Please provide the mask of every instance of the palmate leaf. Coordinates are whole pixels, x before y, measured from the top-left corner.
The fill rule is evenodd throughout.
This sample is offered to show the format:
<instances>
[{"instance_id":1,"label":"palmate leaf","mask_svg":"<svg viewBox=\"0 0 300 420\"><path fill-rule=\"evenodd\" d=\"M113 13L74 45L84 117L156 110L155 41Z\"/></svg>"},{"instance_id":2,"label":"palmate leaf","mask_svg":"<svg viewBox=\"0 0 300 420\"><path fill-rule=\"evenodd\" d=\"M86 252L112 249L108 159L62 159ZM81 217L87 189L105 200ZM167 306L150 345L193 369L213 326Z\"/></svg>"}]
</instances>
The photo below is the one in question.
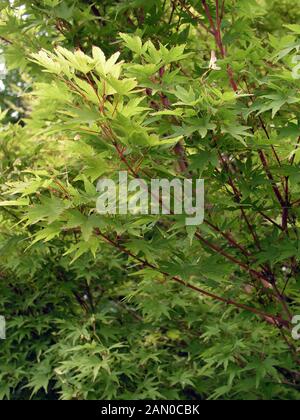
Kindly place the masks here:
<instances>
[{"instance_id":1,"label":"palmate leaf","mask_svg":"<svg viewBox=\"0 0 300 420\"><path fill-rule=\"evenodd\" d=\"M210 122L209 118L206 118L202 119L198 119L197 121L191 120L186 120L185 119L186 123L184 123L182 127L174 127L176 134L180 134L186 137L187 137L196 132L200 134L201 138L204 139L207 135L209 131L214 131L217 127L217 125L212 122Z\"/></svg>"},{"instance_id":2,"label":"palmate leaf","mask_svg":"<svg viewBox=\"0 0 300 420\"><path fill-rule=\"evenodd\" d=\"M95 259L97 251L100 247L100 245L99 240L95 237L91 237L92 232L89 226L87 226L87 228L83 231L84 237L84 241L78 243L71 246L68 251L64 254L66 256L70 254L73 254L73 258L70 263L71 264L72 264L82 256L85 254L90 252L93 256Z\"/></svg>"},{"instance_id":3,"label":"palmate leaf","mask_svg":"<svg viewBox=\"0 0 300 420\"><path fill-rule=\"evenodd\" d=\"M36 233L34 240L32 241L32 245L40 241L48 242L55 238L59 236L62 230L63 226L64 225L60 222L56 222L49 225L51 226L45 227L42 231L41 229L37 235Z\"/></svg>"},{"instance_id":4,"label":"palmate leaf","mask_svg":"<svg viewBox=\"0 0 300 420\"><path fill-rule=\"evenodd\" d=\"M52 372L50 361L46 359L46 360L39 364L32 373L31 379L27 385L26 384L25 388L30 388L32 391L32 396L36 394L40 389L42 389L47 393L49 381L53 375L53 370Z\"/></svg>"},{"instance_id":5,"label":"palmate leaf","mask_svg":"<svg viewBox=\"0 0 300 420\"><path fill-rule=\"evenodd\" d=\"M137 82L135 79L131 79L119 80L113 77L108 77L107 80L108 84L112 87L116 94L117 93L123 96L127 96L133 93L132 91L137 87Z\"/></svg>"},{"instance_id":6,"label":"palmate leaf","mask_svg":"<svg viewBox=\"0 0 300 420\"><path fill-rule=\"evenodd\" d=\"M45 70L51 73L58 74L62 71L61 66L58 62L54 61L54 55L42 50L38 53L32 54L32 61L36 62L36 63L41 65L47 69Z\"/></svg>"},{"instance_id":7,"label":"palmate leaf","mask_svg":"<svg viewBox=\"0 0 300 420\"><path fill-rule=\"evenodd\" d=\"M257 115L259 115L269 110L272 110L272 116L273 120L279 110L286 104L292 104L296 103L300 101L300 99L294 96L291 96L287 94L269 94L271 95L266 95L262 96L263 98L270 99L270 100L267 104L263 104L262 106L257 107L258 112Z\"/></svg>"},{"instance_id":8,"label":"palmate leaf","mask_svg":"<svg viewBox=\"0 0 300 420\"><path fill-rule=\"evenodd\" d=\"M159 47L162 55L162 60L165 64L169 64L173 62L177 62L185 59L189 57L191 57L192 53L184 53L185 49L186 49L186 45L182 44L184 45L179 45L175 47L171 48L167 48L163 46Z\"/></svg>"},{"instance_id":9,"label":"palmate leaf","mask_svg":"<svg viewBox=\"0 0 300 420\"><path fill-rule=\"evenodd\" d=\"M145 47L143 48L142 42L140 37L136 36L132 36L124 33L120 33L120 36L122 40L123 40L126 47L130 50L139 55L141 55L144 50L145 52ZM147 44L146 47L147 49Z\"/></svg>"},{"instance_id":10,"label":"palmate leaf","mask_svg":"<svg viewBox=\"0 0 300 420\"><path fill-rule=\"evenodd\" d=\"M41 200L41 204L36 204L32 206L28 209L26 217L27 221L27 224L34 224L40 221L46 220L50 224L56 221L59 217L71 204L71 203L66 200L62 200L58 198L54 197L43 197Z\"/></svg>"},{"instance_id":11,"label":"palmate leaf","mask_svg":"<svg viewBox=\"0 0 300 420\"><path fill-rule=\"evenodd\" d=\"M231 136L239 141L244 145L246 146L245 137L253 137L253 135L249 133L249 131L251 128L252 127L248 127L236 125L231 125L227 126L223 126L222 129L222 133L231 135Z\"/></svg>"},{"instance_id":12,"label":"palmate leaf","mask_svg":"<svg viewBox=\"0 0 300 420\"><path fill-rule=\"evenodd\" d=\"M106 226L105 222L101 216L95 214L90 216L86 216L81 213L77 210L70 210L65 213L64 218L67 222L66 227L68 229L80 228L83 239L86 242L90 240L94 232L94 228L102 228Z\"/></svg>"},{"instance_id":13,"label":"palmate leaf","mask_svg":"<svg viewBox=\"0 0 300 420\"><path fill-rule=\"evenodd\" d=\"M180 101L174 104L175 105L185 105L194 106L201 101L201 98L196 98L196 97L195 93L191 87L190 87L189 91L180 86L177 86L175 93L175 95Z\"/></svg>"}]
</instances>

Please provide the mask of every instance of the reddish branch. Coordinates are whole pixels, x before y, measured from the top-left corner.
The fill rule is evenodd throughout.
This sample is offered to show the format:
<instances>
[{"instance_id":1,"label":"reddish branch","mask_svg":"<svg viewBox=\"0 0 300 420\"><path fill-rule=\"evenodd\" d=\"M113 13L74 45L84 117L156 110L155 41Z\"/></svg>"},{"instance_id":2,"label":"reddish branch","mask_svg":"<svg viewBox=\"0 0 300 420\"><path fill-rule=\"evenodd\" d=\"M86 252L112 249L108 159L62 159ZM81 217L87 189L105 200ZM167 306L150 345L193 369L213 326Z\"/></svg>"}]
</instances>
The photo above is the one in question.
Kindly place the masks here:
<instances>
[{"instance_id":1,"label":"reddish branch","mask_svg":"<svg viewBox=\"0 0 300 420\"><path fill-rule=\"evenodd\" d=\"M260 124L268 140L271 140L271 138L267 129L266 125L263 120L260 114L258 117L258 119ZM271 143L271 148L274 156L279 166L281 167L281 162L277 153L273 145ZM247 92L251 95L251 91L247 82L247 81L246 77L244 80L247 88ZM285 187L284 182L282 182L282 185L284 189ZM254 130L252 130L252 131L254 135ZM253 103L254 103L253 99L252 102Z\"/></svg>"},{"instance_id":2,"label":"reddish branch","mask_svg":"<svg viewBox=\"0 0 300 420\"><path fill-rule=\"evenodd\" d=\"M211 31L215 38L216 43L219 50L222 58L224 59L226 56L226 51L222 41L221 28L222 19L220 14L219 13L219 1L216 0L217 18L216 24L215 24L206 1L207 0L202 0L202 5L204 9L207 18L210 24ZM236 92L238 91L238 86L236 82L235 81L233 71L230 65L228 63L227 68L227 72L232 89Z\"/></svg>"},{"instance_id":3,"label":"reddish branch","mask_svg":"<svg viewBox=\"0 0 300 420\"><path fill-rule=\"evenodd\" d=\"M172 6L171 14L168 22L169 26L172 22L173 18L176 8L176 4L177 0L171 0Z\"/></svg>"},{"instance_id":4,"label":"reddish branch","mask_svg":"<svg viewBox=\"0 0 300 420\"><path fill-rule=\"evenodd\" d=\"M101 237L108 243L112 246L117 249L121 252L126 254L132 258L136 261L140 262L144 267L147 267L171 279L177 283L182 285L204 296L210 297L215 300L226 304L227 305L231 305L237 308L242 309L257 315L261 316L264 320L268 321L272 320L275 326L278 322L282 327L289 327L290 323L282 318L277 316L272 315L259 310L248 306L230 299L227 299L209 292L183 280L176 276L173 276L166 272L161 270L152 264L134 254L130 251L125 248L117 242L114 241L104 234L98 229L94 230L96 235Z\"/></svg>"},{"instance_id":5,"label":"reddish branch","mask_svg":"<svg viewBox=\"0 0 300 420\"><path fill-rule=\"evenodd\" d=\"M281 207L283 208L287 205L286 204L282 196L270 170L269 167L266 156L265 155L262 150L260 150L258 151L260 159L262 163L266 173L272 185L273 190L278 201Z\"/></svg>"},{"instance_id":6,"label":"reddish branch","mask_svg":"<svg viewBox=\"0 0 300 420\"><path fill-rule=\"evenodd\" d=\"M266 156L262 150L259 150L259 156L263 166L268 178L271 182L273 190L282 210L282 226L283 230L287 230L288 214L289 203L288 200L283 198L281 193L270 171ZM216 0L216 24L214 21L211 14L208 6L206 0L202 0L202 4L207 18L210 24L211 30L215 38L215 41L222 57L222 58L226 58L226 52L225 48L223 44L221 32L221 25L222 19L220 13L219 6L219 2L220 1ZM227 66L227 71L232 89L236 92L238 91L238 87L235 81L233 71L230 65ZM268 132L264 123L261 117L259 117L259 120L263 129L266 134L267 138L270 139ZM272 150L279 165L281 165L279 158L273 146L272 145ZM223 9L224 9L224 4L222 5Z\"/></svg>"},{"instance_id":7,"label":"reddish branch","mask_svg":"<svg viewBox=\"0 0 300 420\"><path fill-rule=\"evenodd\" d=\"M297 150L298 150L300 143L300 136L297 141L297 142L294 153L293 154L290 160L290 164L293 165L295 160Z\"/></svg>"},{"instance_id":8,"label":"reddish branch","mask_svg":"<svg viewBox=\"0 0 300 420\"><path fill-rule=\"evenodd\" d=\"M227 173L228 177L228 181L233 191L236 200L239 204L241 201L242 195L238 188L235 185L231 176L231 171L229 166L225 160L220 152L219 153L219 158L222 165L225 169ZM241 213L243 218L244 219L256 245L259 250L261 250L259 239L255 231L246 214L243 208L240 208Z\"/></svg>"},{"instance_id":9,"label":"reddish branch","mask_svg":"<svg viewBox=\"0 0 300 420\"><path fill-rule=\"evenodd\" d=\"M221 16L221 21L223 19L225 12L225 0L222 1Z\"/></svg>"},{"instance_id":10,"label":"reddish branch","mask_svg":"<svg viewBox=\"0 0 300 420\"><path fill-rule=\"evenodd\" d=\"M266 267L263 267L265 274L259 277L254 273L250 271L250 273L260 280L261 280L264 287L271 281L273 289L275 290L275 295L278 300L281 304L283 308L289 319L291 319L291 315L287 304L283 295L279 291L276 285L275 277L269 264L267 264ZM256 233L248 219L243 209L241 207L241 212L254 239L256 244L261 251L261 249L258 237ZM239 203L240 197L241 195L238 190L234 185L233 181L231 180L232 185L234 193L236 194L236 198ZM226 162L225 163L222 156L220 153L220 158L222 161L228 172L230 172L230 169ZM270 178L273 179L271 173L268 170ZM267 171L269 166L266 165ZM265 158L263 154L262 159ZM278 188L276 184L275 183L275 187ZM267 283L265 282L267 277ZM283 226L281 229L284 230ZM280 193L278 189L279 195ZM287 215L288 218L288 212Z\"/></svg>"},{"instance_id":11,"label":"reddish branch","mask_svg":"<svg viewBox=\"0 0 300 420\"><path fill-rule=\"evenodd\" d=\"M206 224L210 227L216 232L220 234L224 238L234 247L238 249L248 258L248 257L252 257L252 254L244 247L240 244L235 241L233 237L229 234L224 232L216 226L206 219L204 221L205 225Z\"/></svg>"},{"instance_id":12,"label":"reddish branch","mask_svg":"<svg viewBox=\"0 0 300 420\"><path fill-rule=\"evenodd\" d=\"M258 213L267 221L274 225L274 226L282 231L283 231L283 230L282 226L281 226L273 220L267 215L263 212L258 210Z\"/></svg>"},{"instance_id":13,"label":"reddish branch","mask_svg":"<svg viewBox=\"0 0 300 420\"><path fill-rule=\"evenodd\" d=\"M258 280L262 280L265 284L266 280L266 276L263 274L257 271L250 268L249 266L230 254L229 254L217 245L211 243L206 239L198 232L194 235L208 247L220 255L224 257L229 261L235 264L241 268L246 272L257 278Z\"/></svg>"},{"instance_id":14,"label":"reddish branch","mask_svg":"<svg viewBox=\"0 0 300 420\"><path fill-rule=\"evenodd\" d=\"M201 21L200 17L195 15L186 4L185 1L186 0L179 0L179 3L184 11L189 15L192 19L197 21L201 27L212 34L214 34L213 33L210 28L205 25L204 22Z\"/></svg>"}]
</instances>

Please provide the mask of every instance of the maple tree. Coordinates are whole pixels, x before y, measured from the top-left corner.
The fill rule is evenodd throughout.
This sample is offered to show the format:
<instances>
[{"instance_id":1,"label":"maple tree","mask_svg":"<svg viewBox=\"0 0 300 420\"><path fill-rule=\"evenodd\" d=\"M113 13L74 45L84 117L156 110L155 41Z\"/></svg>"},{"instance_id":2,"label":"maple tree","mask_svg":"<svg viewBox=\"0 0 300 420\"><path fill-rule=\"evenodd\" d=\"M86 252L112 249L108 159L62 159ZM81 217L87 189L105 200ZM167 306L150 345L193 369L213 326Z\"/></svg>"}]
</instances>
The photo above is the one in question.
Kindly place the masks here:
<instances>
[{"instance_id":1,"label":"maple tree","mask_svg":"<svg viewBox=\"0 0 300 420\"><path fill-rule=\"evenodd\" d=\"M1 341L0 399L299 399L299 345L292 335L292 317L300 313L299 228L300 180L299 175L300 149L298 51L300 46L297 1L235 0L152 0L94 1L72 0L0 1L0 31L1 53L6 68L1 95L0 182L0 312L7 318L7 340ZM101 215L96 212L97 180L103 176L116 180L125 169L131 178L205 179L205 220L201 226L185 226L185 215Z\"/></svg>"}]
</instances>

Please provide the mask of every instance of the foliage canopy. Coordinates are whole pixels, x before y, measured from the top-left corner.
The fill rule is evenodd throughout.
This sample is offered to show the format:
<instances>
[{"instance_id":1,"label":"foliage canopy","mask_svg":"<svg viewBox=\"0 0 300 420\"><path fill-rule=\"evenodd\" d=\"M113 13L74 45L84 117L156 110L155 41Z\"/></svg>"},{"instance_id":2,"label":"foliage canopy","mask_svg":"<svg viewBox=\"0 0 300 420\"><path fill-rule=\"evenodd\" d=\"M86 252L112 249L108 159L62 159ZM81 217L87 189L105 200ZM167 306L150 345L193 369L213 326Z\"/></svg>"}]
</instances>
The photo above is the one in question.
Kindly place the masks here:
<instances>
[{"instance_id":1,"label":"foliage canopy","mask_svg":"<svg viewBox=\"0 0 300 420\"><path fill-rule=\"evenodd\" d=\"M0 311L7 319L7 339L0 342L0 399L299 399L298 344L291 336L291 317L300 313L299 225L300 183L300 121L297 53L300 46L299 8L297 0L188 0L86 0L0 0L0 96ZM117 179L119 170L127 170L132 178L204 178L206 186L206 222L198 227L186 227L184 216L132 215L101 216L95 211L97 180L103 176Z\"/></svg>"}]
</instances>

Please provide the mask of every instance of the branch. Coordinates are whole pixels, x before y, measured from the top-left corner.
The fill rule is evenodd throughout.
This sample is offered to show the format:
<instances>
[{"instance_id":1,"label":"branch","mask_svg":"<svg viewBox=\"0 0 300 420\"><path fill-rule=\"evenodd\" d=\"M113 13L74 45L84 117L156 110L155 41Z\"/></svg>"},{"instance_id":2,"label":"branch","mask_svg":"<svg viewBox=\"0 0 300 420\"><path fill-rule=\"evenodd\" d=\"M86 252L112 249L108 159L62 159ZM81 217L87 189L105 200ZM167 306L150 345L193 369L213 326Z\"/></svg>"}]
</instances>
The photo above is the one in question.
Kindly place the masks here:
<instances>
[{"instance_id":1,"label":"branch","mask_svg":"<svg viewBox=\"0 0 300 420\"><path fill-rule=\"evenodd\" d=\"M215 0L216 4L216 16L217 28L220 28L221 24L220 15L219 4L219 0Z\"/></svg>"},{"instance_id":2,"label":"branch","mask_svg":"<svg viewBox=\"0 0 300 420\"><path fill-rule=\"evenodd\" d=\"M206 239L199 233L198 232L194 235L207 246L218 254L224 257L241 268L248 273L249 273L258 279L263 281L264 285L266 281L266 277L261 273L257 271L252 269L246 264L239 260L235 257L230 254L226 253L223 249L216 245L211 243Z\"/></svg>"},{"instance_id":3,"label":"branch","mask_svg":"<svg viewBox=\"0 0 300 420\"><path fill-rule=\"evenodd\" d=\"M184 11L193 19L197 21L202 28L213 35L213 33L210 28L205 25L200 18L200 16L196 16L184 2L184 0L179 0L179 2Z\"/></svg>"},{"instance_id":4,"label":"branch","mask_svg":"<svg viewBox=\"0 0 300 420\"><path fill-rule=\"evenodd\" d=\"M97 18L101 18L101 15L95 4L96 3L90 0L85 0L86 3L89 4L91 9L93 13Z\"/></svg>"},{"instance_id":5,"label":"branch","mask_svg":"<svg viewBox=\"0 0 300 420\"><path fill-rule=\"evenodd\" d=\"M207 17L210 24L211 30L214 35L216 32L216 28L213 20L208 6L206 2L206 0L202 0L202 5L206 14Z\"/></svg>"},{"instance_id":6,"label":"branch","mask_svg":"<svg viewBox=\"0 0 300 420\"><path fill-rule=\"evenodd\" d=\"M1 36L0 35L0 40L6 43L7 44L12 45L13 44L12 41L11 41L5 37Z\"/></svg>"},{"instance_id":7,"label":"branch","mask_svg":"<svg viewBox=\"0 0 300 420\"><path fill-rule=\"evenodd\" d=\"M271 182L273 190L278 201L281 207L283 208L287 205L286 204L283 198L275 181L270 171L266 156L265 155L262 150L258 150L259 156L264 168L267 175L267 176Z\"/></svg>"},{"instance_id":8,"label":"branch","mask_svg":"<svg viewBox=\"0 0 300 420\"><path fill-rule=\"evenodd\" d=\"M217 46L223 59L226 57L226 51L223 44L222 40L221 31L221 22L220 18L218 18L217 25L216 27L215 24L213 20L208 6L205 0L202 0L202 4L205 11L207 17L210 23L212 34L214 35ZM227 68L227 72L232 89L236 92L238 91L238 86L234 78L234 76L233 71L230 65L228 63Z\"/></svg>"},{"instance_id":9,"label":"branch","mask_svg":"<svg viewBox=\"0 0 300 420\"><path fill-rule=\"evenodd\" d=\"M176 0L171 0L172 5L172 9L170 17L168 23L169 26L172 22L176 7Z\"/></svg>"},{"instance_id":10,"label":"branch","mask_svg":"<svg viewBox=\"0 0 300 420\"><path fill-rule=\"evenodd\" d=\"M300 143L300 136L297 141L297 143L293 154L290 160L290 164L293 165L295 160L295 154L299 147Z\"/></svg>"},{"instance_id":11,"label":"branch","mask_svg":"<svg viewBox=\"0 0 300 420\"><path fill-rule=\"evenodd\" d=\"M171 279L177 283L194 291L204 296L210 297L214 300L239 308L260 316L266 321L271 320L275 323L273 324L279 323L280 325L288 328L291 324L289 322L280 317L269 314L254 308L248 306L230 299L227 299L209 292L198 287L190 283L184 281L177 276L173 276L168 273L161 270L146 260L142 259L134 254L130 251L125 248L118 243L112 240L106 235L102 233L99 229L95 229L95 234L101 237L109 244L121 252L126 254L143 265Z\"/></svg>"},{"instance_id":12,"label":"branch","mask_svg":"<svg viewBox=\"0 0 300 420\"><path fill-rule=\"evenodd\" d=\"M282 231L283 231L283 230L282 226L281 226L273 220L267 215L263 212L258 210L258 212L261 216L272 224L276 227Z\"/></svg>"},{"instance_id":13,"label":"branch","mask_svg":"<svg viewBox=\"0 0 300 420\"><path fill-rule=\"evenodd\" d=\"M241 245L235 241L233 237L230 235L221 231L218 227L212 224L212 223L205 219L204 222L206 224L211 227L214 231L218 233L222 236L233 246L238 249L247 257L252 257L252 254Z\"/></svg>"},{"instance_id":14,"label":"branch","mask_svg":"<svg viewBox=\"0 0 300 420\"><path fill-rule=\"evenodd\" d=\"M220 17L222 22L225 12L225 0L223 0L222 3L221 12L221 16Z\"/></svg>"},{"instance_id":15,"label":"branch","mask_svg":"<svg viewBox=\"0 0 300 420\"><path fill-rule=\"evenodd\" d=\"M235 185L230 174L233 171L231 171L229 166L225 160L220 152L221 151L218 151L219 157L220 160L227 173L230 185L233 190L235 197L237 202L240 203L242 195L238 189ZM249 230L258 249L261 250L259 239L250 222L243 208L240 208L240 209L242 216L246 223Z\"/></svg>"}]
</instances>

